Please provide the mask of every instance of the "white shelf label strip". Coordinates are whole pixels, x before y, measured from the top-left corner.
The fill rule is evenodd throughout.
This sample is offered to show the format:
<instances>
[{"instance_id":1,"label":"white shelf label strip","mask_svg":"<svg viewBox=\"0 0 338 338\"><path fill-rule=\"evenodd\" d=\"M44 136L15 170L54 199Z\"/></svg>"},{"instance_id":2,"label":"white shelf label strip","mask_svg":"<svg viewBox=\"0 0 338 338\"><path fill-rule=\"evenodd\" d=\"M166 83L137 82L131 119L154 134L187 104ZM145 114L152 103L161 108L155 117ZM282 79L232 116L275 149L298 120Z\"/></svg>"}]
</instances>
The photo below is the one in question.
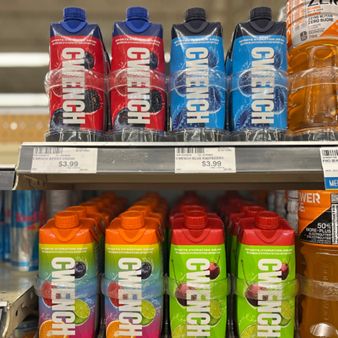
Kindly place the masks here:
<instances>
[{"instance_id":1,"label":"white shelf label strip","mask_svg":"<svg viewBox=\"0 0 338 338\"><path fill-rule=\"evenodd\" d=\"M236 173L236 163L235 148L229 147L201 148L197 147L185 147L183 148L175 148L175 173Z\"/></svg>"},{"instance_id":2,"label":"white shelf label strip","mask_svg":"<svg viewBox=\"0 0 338 338\"><path fill-rule=\"evenodd\" d=\"M325 189L332 190L337 190L338 188L338 147L322 147L321 149L320 147L321 162L322 164L324 177Z\"/></svg>"},{"instance_id":3,"label":"white shelf label strip","mask_svg":"<svg viewBox=\"0 0 338 338\"><path fill-rule=\"evenodd\" d=\"M98 148L80 148L58 147L34 147L31 170L32 173L97 173Z\"/></svg>"}]
</instances>

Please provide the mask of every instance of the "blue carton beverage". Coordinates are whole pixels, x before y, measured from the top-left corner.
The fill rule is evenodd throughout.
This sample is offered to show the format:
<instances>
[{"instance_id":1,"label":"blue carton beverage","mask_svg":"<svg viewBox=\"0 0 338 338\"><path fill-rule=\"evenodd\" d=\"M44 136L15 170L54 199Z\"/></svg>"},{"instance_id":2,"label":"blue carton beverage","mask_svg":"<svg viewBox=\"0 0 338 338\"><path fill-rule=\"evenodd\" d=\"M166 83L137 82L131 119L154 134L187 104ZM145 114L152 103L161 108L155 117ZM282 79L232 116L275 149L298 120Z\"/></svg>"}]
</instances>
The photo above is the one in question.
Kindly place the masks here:
<instances>
[{"instance_id":1,"label":"blue carton beverage","mask_svg":"<svg viewBox=\"0 0 338 338\"><path fill-rule=\"evenodd\" d=\"M217 22L208 22L206 19L206 13L204 9L200 8L192 8L187 10L184 23L173 25L172 30L171 60L170 63L170 82L171 110L170 114L171 122L171 130L176 131L184 129L200 128L217 129L224 129L225 125L225 78L224 55L221 24Z\"/></svg>"},{"instance_id":2,"label":"blue carton beverage","mask_svg":"<svg viewBox=\"0 0 338 338\"><path fill-rule=\"evenodd\" d=\"M266 7L259 7L251 10L250 21L238 24L235 29L231 51L231 68L232 77L230 90L231 94L231 126L233 131L244 134L245 139L253 140L280 139L287 127L287 80L286 76L287 62L286 26L285 22L273 22L271 9Z\"/></svg>"}]
</instances>

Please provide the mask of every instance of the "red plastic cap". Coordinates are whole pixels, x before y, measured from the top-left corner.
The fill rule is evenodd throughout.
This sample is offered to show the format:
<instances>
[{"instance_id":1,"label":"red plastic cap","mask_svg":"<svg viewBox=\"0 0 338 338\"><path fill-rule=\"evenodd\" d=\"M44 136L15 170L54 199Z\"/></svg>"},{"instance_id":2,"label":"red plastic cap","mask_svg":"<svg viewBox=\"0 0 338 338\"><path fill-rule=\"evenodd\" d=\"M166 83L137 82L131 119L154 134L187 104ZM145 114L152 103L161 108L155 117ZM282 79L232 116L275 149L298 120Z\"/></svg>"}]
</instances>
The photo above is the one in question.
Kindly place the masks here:
<instances>
[{"instance_id":1,"label":"red plastic cap","mask_svg":"<svg viewBox=\"0 0 338 338\"><path fill-rule=\"evenodd\" d=\"M268 230L277 229L279 226L279 215L273 212L265 211L259 213L256 218L256 227L257 227L264 230Z\"/></svg>"},{"instance_id":2,"label":"red plastic cap","mask_svg":"<svg viewBox=\"0 0 338 338\"><path fill-rule=\"evenodd\" d=\"M145 219L144 215L140 212L134 211L128 211L120 215L121 222L121 226L125 229L129 229L130 230L135 229L139 229L145 226Z\"/></svg>"},{"instance_id":3,"label":"red plastic cap","mask_svg":"<svg viewBox=\"0 0 338 338\"><path fill-rule=\"evenodd\" d=\"M56 227L62 229L67 229L74 228L79 226L79 219L78 215L74 212L68 211L63 211L57 213L54 218Z\"/></svg>"},{"instance_id":4,"label":"red plastic cap","mask_svg":"<svg viewBox=\"0 0 338 338\"><path fill-rule=\"evenodd\" d=\"M186 212L193 211L202 211L202 212L206 211L206 209L205 207L201 205L191 204L184 204L179 206L180 211L184 213Z\"/></svg>"},{"instance_id":5,"label":"red plastic cap","mask_svg":"<svg viewBox=\"0 0 338 338\"><path fill-rule=\"evenodd\" d=\"M203 229L207 226L208 220L208 218L207 213L206 213L202 211L189 211L184 214L185 223L185 227L189 229Z\"/></svg>"},{"instance_id":6,"label":"red plastic cap","mask_svg":"<svg viewBox=\"0 0 338 338\"><path fill-rule=\"evenodd\" d=\"M254 217L259 213L265 210L263 207L259 206L244 206L243 209L247 217Z\"/></svg>"}]
</instances>

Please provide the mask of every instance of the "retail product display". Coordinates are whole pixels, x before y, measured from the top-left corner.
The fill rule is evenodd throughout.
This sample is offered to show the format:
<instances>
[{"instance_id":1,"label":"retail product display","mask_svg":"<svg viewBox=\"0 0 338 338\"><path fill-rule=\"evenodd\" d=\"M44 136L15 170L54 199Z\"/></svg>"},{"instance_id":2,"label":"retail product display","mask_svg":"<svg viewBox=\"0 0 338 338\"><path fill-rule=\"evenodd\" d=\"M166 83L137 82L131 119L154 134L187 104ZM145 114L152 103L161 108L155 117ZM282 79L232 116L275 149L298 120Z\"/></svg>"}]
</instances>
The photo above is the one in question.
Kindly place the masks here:
<instances>
[{"instance_id":1,"label":"retail product display","mask_svg":"<svg viewBox=\"0 0 338 338\"><path fill-rule=\"evenodd\" d=\"M178 136L182 141L196 138L199 128L206 129L211 133L213 129L217 131L224 130L226 115L225 111L226 91L222 29L221 23L207 22L205 9L199 8L187 9L184 24L175 24L172 28L172 33L169 88L170 92L170 129L175 132L181 131Z\"/></svg>"},{"instance_id":2,"label":"retail product display","mask_svg":"<svg viewBox=\"0 0 338 338\"><path fill-rule=\"evenodd\" d=\"M289 107L288 124L290 135L296 140L336 140L338 127L337 120L337 94L336 90L337 64L336 57L338 52L337 37L337 25L338 7L336 1L313 1L305 0L301 1L289 0L287 4L288 37L289 51Z\"/></svg>"},{"instance_id":3,"label":"retail product display","mask_svg":"<svg viewBox=\"0 0 338 338\"><path fill-rule=\"evenodd\" d=\"M229 55L231 80L230 89L230 102L229 107L231 119L231 128L240 140L282 140L287 128L287 78L286 74L287 66L286 27L285 22L276 22L272 20L271 8L261 7L251 10L250 21L238 24L234 32L233 41Z\"/></svg>"}]
</instances>

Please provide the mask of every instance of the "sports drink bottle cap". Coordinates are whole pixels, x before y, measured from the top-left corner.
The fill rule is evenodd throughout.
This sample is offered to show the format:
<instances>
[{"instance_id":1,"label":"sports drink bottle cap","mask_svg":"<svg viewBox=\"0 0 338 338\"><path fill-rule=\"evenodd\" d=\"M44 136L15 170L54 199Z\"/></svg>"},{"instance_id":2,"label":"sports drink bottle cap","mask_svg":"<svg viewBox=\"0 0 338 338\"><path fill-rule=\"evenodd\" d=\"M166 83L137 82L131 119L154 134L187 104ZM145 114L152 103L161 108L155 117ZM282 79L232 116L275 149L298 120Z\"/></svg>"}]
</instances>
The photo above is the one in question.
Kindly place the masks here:
<instances>
[{"instance_id":1,"label":"sports drink bottle cap","mask_svg":"<svg viewBox=\"0 0 338 338\"><path fill-rule=\"evenodd\" d=\"M121 226L125 229L130 229L130 230L143 228L145 224L143 215L141 212L133 211L128 211L120 215L121 221Z\"/></svg>"},{"instance_id":2,"label":"sports drink bottle cap","mask_svg":"<svg viewBox=\"0 0 338 338\"><path fill-rule=\"evenodd\" d=\"M271 8L267 7L255 7L257 8L253 8L250 13L250 21L253 21L263 19L268 20L272 20L272 12Z\"/></svg>"},{"instance_id":3,"label":"sports drink bottle cap","mask_svg":"<svg viewBox=\"0 0 338 338\"><path fill-rule=\"evenodd\" d=\"M77 214L73 212L69 211L63 211L58 213L57 213L54 218L55 222L55 225L57 228L66 229L74 228L79 226L79 218Z\"/></svg>"},{"instance_id":4,"label":"sports drink bottle cap","mask_svg":"<svg viewBox=\"0 0 338 338\"><path fill-rule=\"evenodd\" d=\"M81 205L85 208L86 213L98 213L99 211L97 205L93 203L85 203Z\"/></svg>"},{"instance_id":5,"label":"sports drink bottle cap","mask_svg":"<svg viewBox=\"0 0 338 338\"><path fill-rule=\"evenodd\" d=\"M82 206L73 206L68 208L67 207L66 211L70 211L76 213L80 219L83 218L85 218L87 215L86 208Z\"/></svg>"},{"instance_id":6,"label":"sports drink bottle cap","mask_svg":"<svg viewBox=\"0 0 338 338\"><path fill-rule=\"evenodd\" d=\"M67 7L65 8L64 9L64 21L71 20L87 21L86 20L86 13L84 9L76 7Z\"/></svg>"},{"instance_id":7,"label":"sports drink bottle cap","mask_svg":"<svg viewBox=\"0 0 338 338\"><path fill-rule=\"evenodd\" d=\"M206 11L202 8L194 7L196 8L191 8L186 11L185 18L185 22L188 22L192 20L199 20L206 21Z\"/></svg>"},{"instance_id":8,"label":"sports drink bottle cap","mask_svg":"<svg viewBox=\"0 0 338 338\"><path fill-rule=\"evenodd\" d=\"M189 211L184 214L185 223L185 227L189 229L195 229L193 230L203 229L207 226L208 218L206 213L202 211Z\"/></svg>"},{"instance_id":9,"label":"sports drink bottle cap","mask_svg":"<svg viewBox=\"0 0 338 338\"><path fill-rule=\"evenodd\" d=\"M245 211L246 216L250 217L254 217L259 213L265 210L263 209L265 208L263 208L259 206L246 206L246 207L242 209Z\"/></svg>"},{"instance_id":10,"label":"sports drink bottle cap","mask_svg":"<svg viewBox=\"0 0 338 338\"><path fill-rule=\"evenodd\" d=\"M149 19L149 14L147 9L143 7L140 7L136 6L134 7L129 7L127 10L127 20L141 20L148 21Z\"/></svg>"},{"instance_id":11,"label":"sports drink bottle cap","mask_svg":"<svg viewBox=\"0 0 338 338\"><path fill-rule=\"evenodd\" d=\"M256 227L263 230L270 230L277 229L279 226L279 217L277 213L267 211L263 211L258 214L256 218Z\"/></svg>"}]
</instances>

